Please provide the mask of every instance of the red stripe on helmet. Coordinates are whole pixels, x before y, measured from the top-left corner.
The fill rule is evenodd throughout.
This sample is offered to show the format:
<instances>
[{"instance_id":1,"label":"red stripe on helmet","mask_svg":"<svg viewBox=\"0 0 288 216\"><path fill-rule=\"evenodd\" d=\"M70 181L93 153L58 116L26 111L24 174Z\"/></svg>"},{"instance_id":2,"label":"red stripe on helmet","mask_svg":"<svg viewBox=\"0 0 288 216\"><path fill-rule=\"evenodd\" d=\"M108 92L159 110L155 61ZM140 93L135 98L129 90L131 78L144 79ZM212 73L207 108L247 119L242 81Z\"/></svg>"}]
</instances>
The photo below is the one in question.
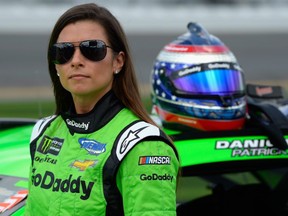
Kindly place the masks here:
<instances>
[{"instance_id":1,"label":"red stripe on helmet","mask_svg":"<svg viewBox=\"0 0 288 216\"><path fill-rule=\"evenodd\" d=\"M196 53L200 52L209 53L223 53L229 51L229 50L226 46L220 45L210 45L212 46L207 45L203 45L199 46L195 45L183 45L169 44L164 47L164 50L169 52L182 53L191 53L196 52Z\"/></svg>"},{"instance_id":2,"label":"red stripe on helmet","mask_svg":"<svg viewBox=\"0 0 288 216\"><path fill-rule=\"evenodd\" d=\"M205 119L201 119L193 117L182 116L174 114L175 113L168 112L162 109L158 106L155 106L155 109L159 116L165 121L169 123L176 123L188 126L197 129L205 131L232 130L237 130L242 128L245 122L245 118L244 117L242 118L230 120L219 120Z\"/></svg>"}]
</instances>

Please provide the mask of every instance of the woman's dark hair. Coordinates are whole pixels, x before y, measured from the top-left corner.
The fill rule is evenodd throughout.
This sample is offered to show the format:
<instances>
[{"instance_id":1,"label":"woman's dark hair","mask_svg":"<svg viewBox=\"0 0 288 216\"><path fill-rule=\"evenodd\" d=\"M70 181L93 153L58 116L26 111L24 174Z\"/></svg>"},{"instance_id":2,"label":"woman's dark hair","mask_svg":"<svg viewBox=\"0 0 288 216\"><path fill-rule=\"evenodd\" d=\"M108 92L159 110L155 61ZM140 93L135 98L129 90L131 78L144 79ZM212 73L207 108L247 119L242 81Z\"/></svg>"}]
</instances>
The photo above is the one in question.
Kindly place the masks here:
<instances>
[{"instance_id":1,"label":"woman's dark hair","mask_svg":"<svg viewBox=\"0 0 288 216\"><path fill-rule=\"evenodd\" d=\"M49 49L57 40L63 28L69 24L84 20L91 20L97 22L105 29L108 40L109 43L115 52L123 51L125 54L125 62L120 73L117 74L114 78L112 89L118 98L125 106L131 110L141 119L154 124L150 117L141 100L140 94L137 82L136 80L134 67L132 63L131 56L125 33L124 32L120 24L114 16L104 7L99 6L93 3L89 3L75 6L66 11L58 20L55 25L51 34L48 49L48 56L49 72L53 85L56 104L56 109L55 114L69 110L73 102L72 96L61 84L54 64L51 59Z\"/></svg>"},{"instance_id":2,"label":"woman's dark hair","mask_svg":"<svg viewBox=\"0 0 288 216\"><path fill-rule=\"evenodd\" d=\"M126 38L126 36L120 24L116 18L104 7L99 6L93 3L89 3L75 6L66 11L58 20L55 25L51 34L48 49L48 56L49 72L53 85L56 104L56 109L55 114L68 111L73 104L72 94L62 87L54 64L51 59L49 49L57 40L63 28L69 24L84 20L91 20L100 24L104 28L109 43L115 52L123 51L125 54L125 62L121 70L114 78L112 89L117 98L138 117L143 120L157 126L148 113L143 104L141 99L139 90L129 48ZM179 156L175 147L176 155ZM168 137L172 143L174 142Z\"/></svg>"}]
</instances>

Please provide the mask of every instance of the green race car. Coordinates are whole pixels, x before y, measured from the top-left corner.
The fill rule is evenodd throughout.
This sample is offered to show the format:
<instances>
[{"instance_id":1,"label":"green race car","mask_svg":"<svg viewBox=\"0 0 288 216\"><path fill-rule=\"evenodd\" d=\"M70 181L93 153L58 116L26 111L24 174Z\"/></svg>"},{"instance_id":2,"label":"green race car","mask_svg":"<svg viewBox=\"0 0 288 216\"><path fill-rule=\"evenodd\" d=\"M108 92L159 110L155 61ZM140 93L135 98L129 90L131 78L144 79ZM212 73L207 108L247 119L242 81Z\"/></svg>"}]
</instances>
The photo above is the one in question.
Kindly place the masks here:
<instances>
[{"instance_id":1,"label":"green race car","mask_svg":"<svg viewBox=\"0 0 288 216\"><path fill-rule=\"evenodd\" d=\"M277 124L273 122L268 126L252 125L241 130L205 132L189 130L164 129L173 139L180 156L182 170L177 193L177 212L178 216L189 215L254 215L288 215L288 153L287 149L288 129L287 124ZM0 215L22 215L25 207L25 199L27 195L28 173L30 162L29 145L30 135L36 119L0 119Z\"/></svg>"},{"instance_id":2,"label":"green race car","mask_svg":"<svg viewBox=\"0 0 288 216\"><path fill-rule=\"evenodd\" d=\"M28 182L28 172L30 164L29 143L31 132L36 120L32 119L0 119L0 189L0 215L22 215L24 208L23 208L28 191L27 192Z\"/></svg>"},{"instance_id":3,"label":"green race car","mask_svg":"<svg viewBox=\"0 0 288 216\"><path fill-rule=\"evenodd\" d=\"M179 181L179 185L177 197L178 205L177 212L179 216L198 215L251 215L287 215L288 191L287 179L288 177L288 152L273 145L261 130L253 129L252 133L248 129L241 131L227 131L223 132L190 134L192 132L172 134L176 145L180 155L182 170L182 176ZM285 130L285 138L288 139L288 130Z\"/></svg>"},{"instance_id":4,"label":"green race car","mask_svg":"<svg viewBox=\"0 0 288 216\"><path fill-rule=\"evenodd\" d=\"M273 93L270 98L255 98L252 91L259 86L247 85L249 117L245 126L242 130L220 131L200 132L202 131L182 130L181 132L172 130L166 130L167 133L171 135L179 152L181 160L182 174L179 183L179 187L177 197L178 204L177 212L178 216L199 215L223 215L244 216L273 215L277 216L284 215L288 215L288 144L287 100L281 98L277 92L278 87L272 87Z\"/></svg>"}]
</instances>

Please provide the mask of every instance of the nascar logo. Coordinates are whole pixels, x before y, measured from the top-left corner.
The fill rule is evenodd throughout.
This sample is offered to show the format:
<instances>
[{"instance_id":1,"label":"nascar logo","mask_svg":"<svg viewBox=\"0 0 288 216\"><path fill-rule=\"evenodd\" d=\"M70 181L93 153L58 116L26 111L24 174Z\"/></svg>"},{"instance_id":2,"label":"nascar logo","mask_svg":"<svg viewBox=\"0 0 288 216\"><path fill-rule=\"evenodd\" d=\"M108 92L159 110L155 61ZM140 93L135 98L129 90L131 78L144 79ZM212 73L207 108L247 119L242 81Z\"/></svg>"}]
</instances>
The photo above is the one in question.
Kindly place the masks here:
<instances>
[{"instance_id":1,"label":"nascar logo","mask_svg":"<svg viewBox=\"0 0 288 216\"><path fill-rule=\"evenodd\" d=\"M168 156L142 156L140 157L139 158L139 165L166 165L171 163L171 158Z\"/></svg>"}]
</instances>

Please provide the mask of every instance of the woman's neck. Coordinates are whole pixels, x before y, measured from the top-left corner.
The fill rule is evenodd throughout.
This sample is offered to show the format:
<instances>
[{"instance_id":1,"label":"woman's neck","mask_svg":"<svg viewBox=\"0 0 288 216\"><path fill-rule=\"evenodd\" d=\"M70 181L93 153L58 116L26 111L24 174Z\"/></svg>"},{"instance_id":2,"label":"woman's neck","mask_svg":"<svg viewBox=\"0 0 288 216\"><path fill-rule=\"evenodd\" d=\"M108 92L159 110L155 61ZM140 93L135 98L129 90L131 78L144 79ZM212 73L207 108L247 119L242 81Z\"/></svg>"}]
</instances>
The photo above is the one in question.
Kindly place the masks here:
<instances>
[{"instance_id":1,"label":"woman's neck","mask_svg":"<svg viewBox=\"0 0 288 216\"><path fill-rule=\"evenodd\" d=\"M75 112L78 114L84 114L90 112L95 106L102 96L100 97L93 97L73 96L74 105L75 109Z\"/></svg>"}]
</instances>

